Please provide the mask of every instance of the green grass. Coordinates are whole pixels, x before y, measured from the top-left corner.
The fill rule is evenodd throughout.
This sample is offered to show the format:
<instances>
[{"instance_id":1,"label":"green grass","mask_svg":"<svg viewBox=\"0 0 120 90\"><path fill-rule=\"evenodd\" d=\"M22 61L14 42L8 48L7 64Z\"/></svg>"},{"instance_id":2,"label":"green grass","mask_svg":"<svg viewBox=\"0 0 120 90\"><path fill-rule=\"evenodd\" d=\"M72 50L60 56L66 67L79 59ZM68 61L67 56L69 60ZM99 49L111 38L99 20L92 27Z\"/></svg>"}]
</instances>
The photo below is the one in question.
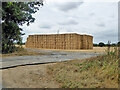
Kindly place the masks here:
<instances>
[{"instance_id":1,"label":"green grass","mask_svg":"<svg viewBox=\"0 0 120 90\"><path fill-rule=\"evenodd\" d=\"M14 57L21 56L25 56L38 55L45 55L45 53L38 52L25 50L24 48L18 48L15 52L6 54L2 54L0 57L2 56L3 57Z\"/></svg>"},{"instance_id":2,"label":"green grass","mask_svg":"<svg viewBox=\"0 0 120 90\"><path fill-rule=\"evenodd\" d=\"M55 80L60 84L62 88L118 88L118 60L120 60L120 58L118 58L117 53L115 50L114 52L110 52L110 54L108 55L99 56L90 58L89 59L79 60L75 60L64 62L58 63L54 65L48 67L48 71L49 75L51 75L54 79Z\"/></svg>"}]
</instances>

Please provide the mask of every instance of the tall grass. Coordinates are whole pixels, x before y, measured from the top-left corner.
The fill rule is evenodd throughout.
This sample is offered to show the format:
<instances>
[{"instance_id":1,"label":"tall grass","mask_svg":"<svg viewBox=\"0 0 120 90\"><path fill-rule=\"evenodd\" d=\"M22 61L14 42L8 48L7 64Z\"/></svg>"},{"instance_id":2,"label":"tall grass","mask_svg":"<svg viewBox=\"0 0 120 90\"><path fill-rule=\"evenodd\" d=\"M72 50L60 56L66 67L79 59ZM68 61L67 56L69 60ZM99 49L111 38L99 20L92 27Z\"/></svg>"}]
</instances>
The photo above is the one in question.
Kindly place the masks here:
<instances>
[{"instance_id":1,"label":"tall grass","mask_svg":"<svg viewBox=\"0 0 120 90\"><path fill-rule=\"evenodd\" d=\"M118 49L116 46L114 50L109 52L110 53L102 56L101 56L94 57L80 61L82 60L66 61L68 62L57 63L57 64L53 66L49 66L48 69L48 73L53 76L54 79L58 82L59 82L62 88L118 88L118 61L120 60L119 56Z\"/></svg>"}]
</instances>

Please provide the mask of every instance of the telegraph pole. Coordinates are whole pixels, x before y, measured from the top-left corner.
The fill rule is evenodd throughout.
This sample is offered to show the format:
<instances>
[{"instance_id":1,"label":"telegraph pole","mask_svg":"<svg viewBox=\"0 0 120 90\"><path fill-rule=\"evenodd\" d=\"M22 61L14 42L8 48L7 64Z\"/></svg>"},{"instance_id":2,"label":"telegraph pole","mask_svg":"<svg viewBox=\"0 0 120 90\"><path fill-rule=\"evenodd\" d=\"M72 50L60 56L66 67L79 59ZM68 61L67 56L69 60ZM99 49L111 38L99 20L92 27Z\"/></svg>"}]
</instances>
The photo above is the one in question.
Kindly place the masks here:
<instances>
[{"instance_id":1,"label":"telegraph pole","mask_svg":"<svg viewBox=\"0 0 120 90\"><path fill-rule=\"evenodd\" d=\"M58 29L57 34L59 34L59 30Z\"/></svg>"}]
</instances>

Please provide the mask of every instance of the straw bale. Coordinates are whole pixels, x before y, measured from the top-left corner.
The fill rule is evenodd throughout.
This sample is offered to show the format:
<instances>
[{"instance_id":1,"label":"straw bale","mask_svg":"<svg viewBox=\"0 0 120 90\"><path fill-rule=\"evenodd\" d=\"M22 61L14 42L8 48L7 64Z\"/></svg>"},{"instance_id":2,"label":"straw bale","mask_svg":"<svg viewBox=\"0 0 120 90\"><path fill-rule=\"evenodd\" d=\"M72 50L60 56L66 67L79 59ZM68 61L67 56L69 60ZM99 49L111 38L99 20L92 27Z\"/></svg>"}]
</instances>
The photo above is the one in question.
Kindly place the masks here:
<instances>
[{"instance_id":1,"label":"straw bale","mask_svg":"<svg viewBox=\"0 0 120 90\"><path fill-rule=\"evenodd\" d=\"M88 35L81 35L74 33L72 34L59 34L43 35L29 35L28 39L27 37L27 42L25 44L27 48L40 48L55 49L93 49L93 37Z\"/></svg>"}]
</instances>

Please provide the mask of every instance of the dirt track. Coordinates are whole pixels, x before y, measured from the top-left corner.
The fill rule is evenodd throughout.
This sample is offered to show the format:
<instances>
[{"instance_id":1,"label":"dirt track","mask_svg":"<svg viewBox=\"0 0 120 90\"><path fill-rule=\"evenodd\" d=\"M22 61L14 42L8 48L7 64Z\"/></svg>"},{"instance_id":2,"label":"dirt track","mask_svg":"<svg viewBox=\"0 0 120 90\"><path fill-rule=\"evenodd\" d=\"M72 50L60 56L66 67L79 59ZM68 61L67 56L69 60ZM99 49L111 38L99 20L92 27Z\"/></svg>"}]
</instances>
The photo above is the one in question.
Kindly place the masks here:
<instances>
[{"instance_id":1,"label":"dirt track","mask_svg":"<svg viewBox=\"0 0 120 90\"><path fill-rule=\"evenodd\" d=\"M14 68L7 69L2 71L2 75L4 76L2 76L3 82L4 87L9 88L59 88L59 86L47 73L46 68L48 65L52 65L50 64L45 64L43 65L26 66L22 66Z\"/></svg>"}]
</instances>

